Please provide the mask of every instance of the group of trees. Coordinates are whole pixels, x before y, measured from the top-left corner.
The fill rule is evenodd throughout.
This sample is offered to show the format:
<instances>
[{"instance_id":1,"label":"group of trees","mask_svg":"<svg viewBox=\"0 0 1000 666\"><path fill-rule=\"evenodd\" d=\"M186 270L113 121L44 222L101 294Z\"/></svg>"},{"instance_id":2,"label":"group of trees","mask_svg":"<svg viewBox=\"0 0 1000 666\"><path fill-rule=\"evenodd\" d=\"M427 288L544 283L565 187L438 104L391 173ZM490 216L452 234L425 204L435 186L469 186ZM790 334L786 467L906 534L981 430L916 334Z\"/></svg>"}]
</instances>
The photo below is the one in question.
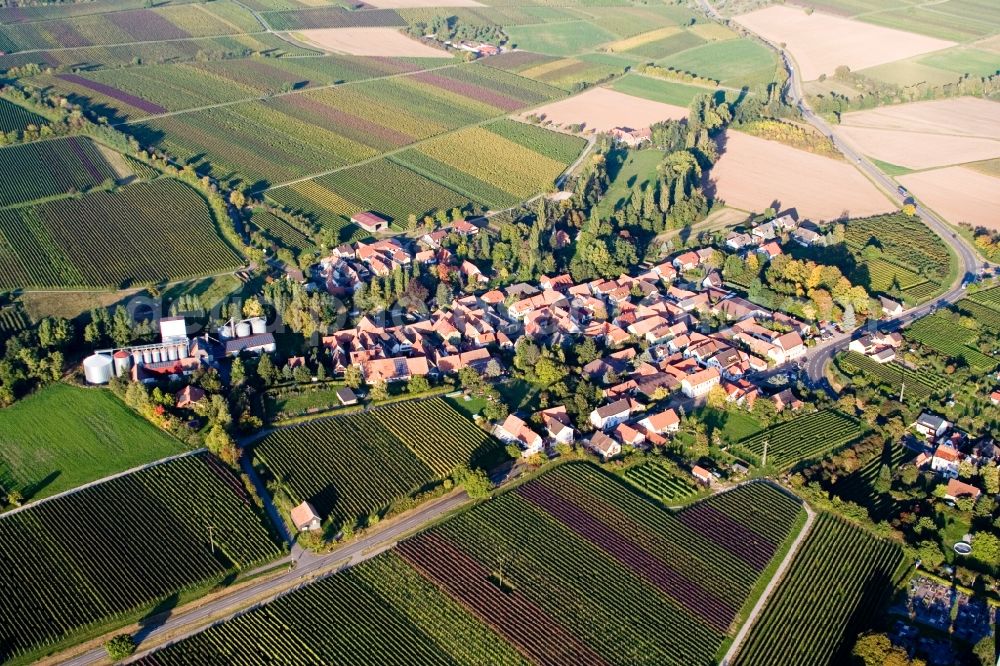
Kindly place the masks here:
<instances>
[{"instance_id":1,"label":"group of trees","mask_svg":"<svg viewBox=\"0 0 1000 666\"><path fill-rule=\"evenodd\" d=\"M0 360L0 407L6 407L38 386L58 381L64 372L67 352L74 344L74 327L70 321L62 318L45 317L34 328L17 332L6 340Z\"/></svg>"},{"instance_id":2,"label":"group of trees","mask_svg":"<svg viewBox=\"0 0 1000 666\"><path fill-rule=\"evenodd\" d=\"M430 35L439 41L482 42L498 45L504 44L507 40L507 36L500 25L493 23L475 23L464 20L454 15L445 15L437 14L429 21L413 21L405 31L410 35L418 38Z\"/></svg>"}]
</instances>

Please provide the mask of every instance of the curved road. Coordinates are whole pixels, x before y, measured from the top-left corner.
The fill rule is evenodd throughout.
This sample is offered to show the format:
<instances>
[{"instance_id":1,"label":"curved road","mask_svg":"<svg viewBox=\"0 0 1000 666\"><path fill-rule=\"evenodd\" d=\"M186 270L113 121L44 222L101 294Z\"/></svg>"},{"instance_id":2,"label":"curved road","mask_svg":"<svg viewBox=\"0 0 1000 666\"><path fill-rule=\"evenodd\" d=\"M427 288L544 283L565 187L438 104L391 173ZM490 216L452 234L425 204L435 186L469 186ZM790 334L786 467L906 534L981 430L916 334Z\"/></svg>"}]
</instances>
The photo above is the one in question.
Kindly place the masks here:
<instances>
[{"instance_id":1,"label":"curved road","mask_svg":"<svg viewBox=\"0 0 1000 666\"><path fill-rule=\"evenodd\" d=\"M806 102L802 90L802 82L792 56L778 45L760 35L755 35L780 55L789 77L786 86L786 93L790 101L800 112L803 118L830 139L838 150L897 204L914 203L918 217L950 246L958 258L958 274L948 290L934 300L909 309L897 316L882 321L878 326L884 330L897 330L930 313L940 305L959 301L964 294L962 284L984 266L972 246L935 213L922 206L888 176L838 134L836 128L812 111ZM829 388L825 378L825 367L832 357L846 348L851 339L863 332L854 331L840 334L809 349L802 363L802 368L810 384ZM702 10L714 20L726 21L707 0L698 0Z\"/></svg>"}]
</instances>

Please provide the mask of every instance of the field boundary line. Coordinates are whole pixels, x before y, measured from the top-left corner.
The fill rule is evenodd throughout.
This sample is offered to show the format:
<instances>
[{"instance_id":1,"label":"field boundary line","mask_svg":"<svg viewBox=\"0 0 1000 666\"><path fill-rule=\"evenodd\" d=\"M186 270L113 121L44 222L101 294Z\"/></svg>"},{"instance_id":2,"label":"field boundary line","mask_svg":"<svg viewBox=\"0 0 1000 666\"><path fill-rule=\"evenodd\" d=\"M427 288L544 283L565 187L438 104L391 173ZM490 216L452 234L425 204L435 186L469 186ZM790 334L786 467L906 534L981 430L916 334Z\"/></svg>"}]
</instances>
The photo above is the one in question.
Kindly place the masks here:
<instances>
[{"instance_id":1,"label":"field boundary line","mask_svg":"<svg viewBox=\"0 0 1000 666\"><path fill-rule=\"evenodd\" d=\"M816 514L804 501L802 505L807 514L806 522L792 543L785 557L779 565L771 579L753 607L747 618L734 638L732 643L720 662L721 666L728 666L739 652L740 647L761 613L766 607L775 589L784 578L786 572L799 552L807 536L811 533Z\"/></svg>"},{"instance_id":2,"label":"field boundary line","mask_svg":"<svg viewBox=\"0 0 1000 666\"><path fill-rule=\"evenodd\" d=\"M202 447L197 449L170 456L101 478L51 496L32 501L14 509L0 513L0 520L20 512L50 501L67 496L98 485L141 471L159 466L175 460L207 452L207 448Z\"/></svg>"}]
</instances>

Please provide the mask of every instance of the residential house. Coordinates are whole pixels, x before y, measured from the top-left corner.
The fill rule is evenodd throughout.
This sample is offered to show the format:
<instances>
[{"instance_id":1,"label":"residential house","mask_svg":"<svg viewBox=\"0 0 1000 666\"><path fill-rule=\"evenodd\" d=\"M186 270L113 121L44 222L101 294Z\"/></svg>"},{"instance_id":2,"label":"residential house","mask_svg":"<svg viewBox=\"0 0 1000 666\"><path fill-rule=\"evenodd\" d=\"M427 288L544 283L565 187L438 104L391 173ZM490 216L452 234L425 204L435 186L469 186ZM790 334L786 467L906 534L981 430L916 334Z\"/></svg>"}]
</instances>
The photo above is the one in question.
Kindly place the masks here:
<instances>
[{"instance_id":1,"label":"residential house","mask_svg":"<svg viewBox=\"0 0 1000 666\"><path fill-rule=\"evenodd\" d=\"M649 431L659 434L677 432L679 428L679 418L676 412L672 408L667 410L650 415L639 421L639 425Z\"/></svg>"},{"instance_id":2,"label":"residential house","mask_svg":"<svg viewBox=\"0 0 1000 666\"><path fill-rule=\"evenodd\" d=\"M681 389L684 394L690 398L700 398L706 396L713 387L719 385L721 377L720 372L715 368L708 368L688 375L681 380Z\"/></svg>"},{"instance_id":3,"label":"residential house","mask_svg":"<svg viewBox=\"0 0 1000 666\"><path fill-rule=\"evenodd\" d=\"M883 296L879 298L879 300L884 314L889 317L896 317L902 314L903 310L903 306L899 303Z\"/></svg>"},{"instance_id":4,"label":"residential house","mask_svg":"<svg viewBox=\"0 0 1000 666\"><path fill-rule=\"evenodd\" d=\"M792 232L791 237L795 242L804 247L808 247L819 243L823 240L823 236L813 229L803 226Z\"/></svg>"},{"instance_id":5,"label":"residential house","mask_svg":"<svg viewBox=\"0 0 1000 666\"><path fill-rule=\"evenodd\" d=\"M351 388L347 387L342 388L337 390L336 394L339 402L343 406L348 406L355 405L359 402L357 396Z\"/></svg>"},{"instance_id":6,"label":"residential house","mask_svg":"<svg viewBox=\"0 0 1000 666\"><path fill-rule=\"evenodd\" d=\"M611 136L616 140L629 147L636 147L650 140L651 138L651 131L649 128L635 129L628 127L615 127L610 130Z\"/></svg>"},{"instance_id":7,"label":"residential house","mask_svg":"<svg viewBox=\"0 0 1000 666\"><path fill-rule=\"evenodd\" d=\"M501 425L497 426L494 432L498 439L507 443L517 444L522 450L522 457L528 457L543 452L543 438L536 433L521 419L515 415L510 414Z\"/></svg>"},{"instance_id":8,"label":"residential house","mask_svg":"<svg viewBox=\"0 0 1000 666\"><path fill-rule=\"evenodd\" d=\"M629 399L621 399L600 407L592 411L589 418L592 425L599 430L606 430L614 427L631 417L633 404Z\"/></svg>"},{"instance_id":9,"label":"residential house","mask_svg":"<svg viewBox=\"0 0 1000 666\"><path fill-rule=\"evenodd\" d=\"M635 428L626 423L620 423L614 430L615 437L624 445L638 447L645 443L646 439L644 434Z\"/></svg>"},{"instance_id":10,"label":"residential house","mask_svg":"<svg viewBox=\"0 0 1000 666\"><path fill-rule=\"evenodd\" d=\"M771 222L767 222L759 225L752 228L750 235L756 239L758 243L768 242L776 237L775 225Z\"/></svg>"},{"instance_id":11,"label":"residential house","mask_svg":"<svg viewBox=\"0 0 1000 666\"><path fill-rule=\"evenodd\" d=\"M575 432L568 414L564 405L561 405L543 410L540 413L543 424L549 437L555 442L561 444L572 444L575 436Z\"/></svg>"},{"instance_id":12,"label":"residential house","mask_svg":"<svg viewBox=\"0 0 1000 666\"><path fill-rule=\"evenodd\" d=\"M976 487L953 478L950 478L947 484L944 499L953 501L963 497L969 497L974 500L978 499L981 493L980 489Z\"/></svg>"},{"instance_id":13,"label":"residential house","mask_svg":"<svg viewBox=\"0 0 1000 666\"><path fill-rule=\"evenodd\" d=\"M913 425L914 429L925 437L934 439L943 436L950 428L952 424L943 418L927 412L922 412Z\"/></svg>"},{"instance_id":14,"label":"residential house","mask_svg":"<svg viewBox=\"0 0 1000 666\"><path fill-rule=\"evenodd\" d=\"M786 389L774 395L771 399L774 403L775 411L779 413L789 407L793 412L800 409L805 405L802 401L796 398L790 389Z\"/></svg>"},{"instance_id":15,"label":"residential house","mask_svg":"<svg viewBox=\"0 0 1000 666\"><path fill-rule=\"evenodd\" d=\"M600 456L602 460L607 460L621 453L622 447L620 443L603 432L596 432L589 440L588 448Z\"/></svg>"},{"instance_id":16,"label":"residential house","mask_svg":"<svg viewBox=\"0 0 1000 666\"><path fill-rule=\"evenodd\" d=\"M672 264L678 271L683 272L689 271L697 268L700 263L699 255L693 251L688 251L674 258Z\"/></svg>"},{"instance_id":17,"label":"residential house","mask_svg":"<svg viewBox=\"0 0 1000 666\"><path fill-rule=\"evenodd\" d=\"M931 460L931 469L949 478L957 478L959 473L958 469L961 459L961 455L954 447L944 444L937 447Z\"/></svg>"},{"instance_id":18,"label":"residential house","mask_svg":"<svg viewBox=\"0 0 1000 666\"><path fill-rule=\"evenodd\" d=\"M191 408L206 397L206 392L197 386L189 385L175 394L175 406L180 409Z\"/></svg>"},{"instance_id":19,"label":"residential house","mask_svg":"<svg viewBox=\"0 0 1000 666\"><path fill-rule=\"evenodd\" d=\"M764 257L769 261L783 253L779 244L774 241L765 243L756 249L756 253Z\"/></svg>"},{"instance_id":20,"label":"residential house","mask_svg":"<svg viewBox=\"0 0 1000 666\"><path fill-rule=\"evenodd\" d=\"M730 249L736 251L742 250L744 248L755 244L754 238L751 235L744 232L737 232L733 231L727 235L725 242L725 246Z\"/></svg>"}]
</instances>

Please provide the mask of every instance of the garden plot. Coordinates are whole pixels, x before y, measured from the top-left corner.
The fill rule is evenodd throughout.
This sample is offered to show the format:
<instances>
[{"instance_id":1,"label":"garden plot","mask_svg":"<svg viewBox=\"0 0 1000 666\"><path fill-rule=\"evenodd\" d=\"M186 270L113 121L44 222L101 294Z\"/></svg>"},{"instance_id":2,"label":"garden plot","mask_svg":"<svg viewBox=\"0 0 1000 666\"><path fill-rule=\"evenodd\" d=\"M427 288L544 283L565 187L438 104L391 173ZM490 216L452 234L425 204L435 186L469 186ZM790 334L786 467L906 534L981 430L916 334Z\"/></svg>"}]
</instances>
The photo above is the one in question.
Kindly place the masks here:
<instances>
[{"instance_id":1,"label":"garden plot","mask_svg":"<svg viewBox=\"0 0 1000 666\"><path fill-rule=\"evenodd\" d=\"M406 36L396 28L384 27L372 28L338 28L303 30L295 32L294 36L308 44L330 52L364 56L403 57L446 57L444 52Z\"/></svg>"},{"instance_id":2,"label":"garden plot","mask_svg":"<svg viewBox=\"0 0 1000 666\"><path fill-rule=\"evenodd\" d=\"M576 96L534 109L531 113L560 126L578 124L583 125L584 129L605 132L614 127L646 128L654 123L670 119L676 120L686 117L688 112L686 108L640 98L605 88L598 87Z\"/></svg>"},{"instance_id":3,"label":"garden plot","mask_svg":"<svg viewBox=\"0 0 1000 666\"><path fill-rule=\"evenodd\" d=\"M997 212L1000 208L1000 179L963 167L953 166L905 175L897 179L926 204L954 224L968 223L974 226L981 226L1000 232L1000 217Z\"/></svg>"},{"instance_id":4,"label":"garden plot","mask_svg":"<svg viewBox=\"0 0 1000 666\"><path fill-rule=\"evenodd\" d=\"M806 13L804 9L786 6L772 6L736 17L736 21L750 30L775 43L784 43L798 62L804 80L813 80L824 74L832 75L837 67L844 65L857 70L955 46L952 42L860 22L819 12Z\"/></svg>"},{"instance_id":5,"label":"garden plot","mask_svg":"<svg viewBox=\"0 0 1000 666\"><path fill-rule=\"evenodd\" d=\"M780 209L795 208L801 217L817 220L828 220L846 217L859 217L894 210L894 206L860 172L845 162L813 154L775 142L728 130L720 144L720 158L711 171L710 186L715 188L715 196L731 206L752 211L762 211L777 202Z\"/></svg>"}]
</instances>

